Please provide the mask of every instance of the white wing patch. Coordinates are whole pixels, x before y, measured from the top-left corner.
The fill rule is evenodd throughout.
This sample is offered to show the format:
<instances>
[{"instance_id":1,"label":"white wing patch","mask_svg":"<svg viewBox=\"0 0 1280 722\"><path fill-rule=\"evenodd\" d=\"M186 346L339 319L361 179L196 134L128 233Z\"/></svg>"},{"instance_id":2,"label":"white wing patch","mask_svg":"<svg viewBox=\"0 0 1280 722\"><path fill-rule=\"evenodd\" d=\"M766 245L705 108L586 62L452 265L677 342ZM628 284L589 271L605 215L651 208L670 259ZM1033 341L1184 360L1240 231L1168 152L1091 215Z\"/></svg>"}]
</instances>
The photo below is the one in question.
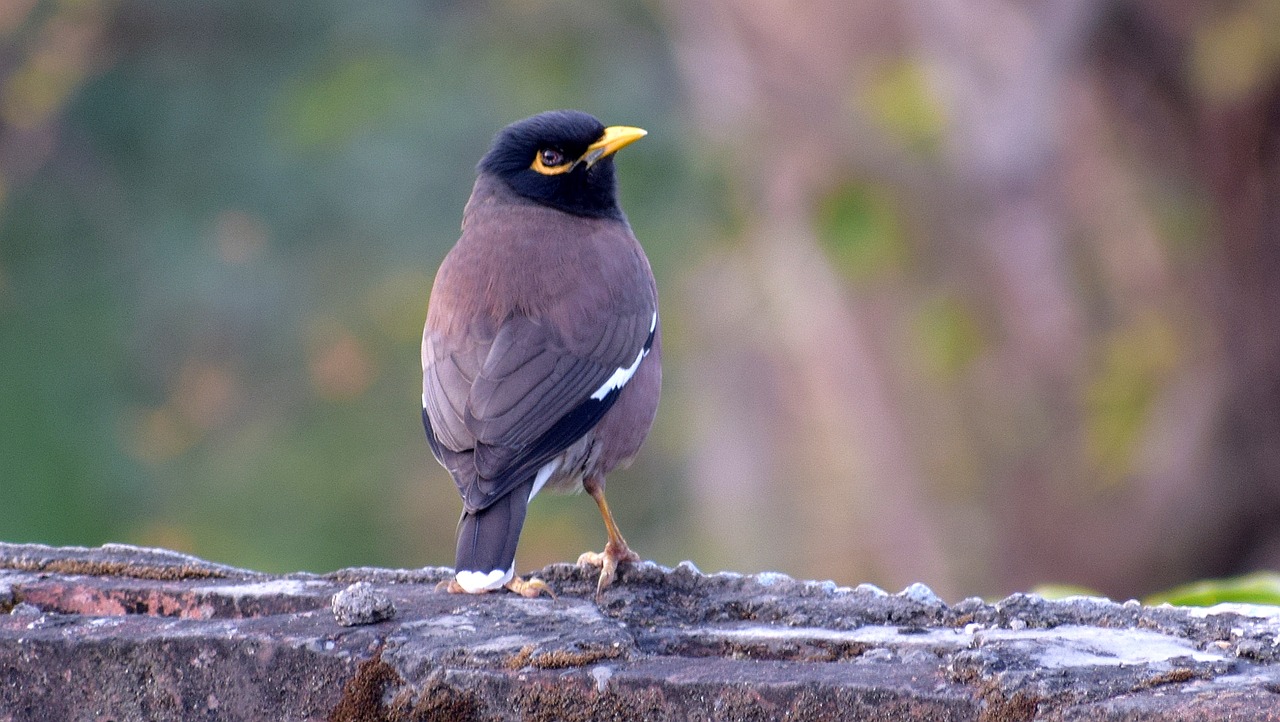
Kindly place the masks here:
<instances>
[{"instance_id":1,"label":"white wing patch","mask_svg":"<svg viewBox=\"0 0 1280 722\"><path fill-rule=\"evenodd\" d=\"M589 397L593 400L603 400L611 391L622 388L630 380L637 370L640 364L649 351L649 347L647 346L641 349L634 361L629 367L619 368ZM654 312L649 330L651 334L656 329L657 313Z\"/></svg>"},{"instance_id":2,"label":"white wing patch","mask_svg":"<svg viewBox=\"0 0 1280 722\"><path fill-rule=\"evenodd\" d=\"M634 374L647 352L643 349L637 356L633 364L626 368L619 368L605 381L603 385L592 394L590 398L594 400L601 400L610 392L615 389L619 389L627 383Z\"/></svg>"},{"instance_id":3,"label":"white wing patch","mask_svg":"<svg viewBox=\"0 0 1280 722\"><path fill-rule=\"evenodd\" d=\"M534 485L529 495L530 502L560 466L561 460L557 457L543 465L536 474Z\"/></svg>"}]
</instances>

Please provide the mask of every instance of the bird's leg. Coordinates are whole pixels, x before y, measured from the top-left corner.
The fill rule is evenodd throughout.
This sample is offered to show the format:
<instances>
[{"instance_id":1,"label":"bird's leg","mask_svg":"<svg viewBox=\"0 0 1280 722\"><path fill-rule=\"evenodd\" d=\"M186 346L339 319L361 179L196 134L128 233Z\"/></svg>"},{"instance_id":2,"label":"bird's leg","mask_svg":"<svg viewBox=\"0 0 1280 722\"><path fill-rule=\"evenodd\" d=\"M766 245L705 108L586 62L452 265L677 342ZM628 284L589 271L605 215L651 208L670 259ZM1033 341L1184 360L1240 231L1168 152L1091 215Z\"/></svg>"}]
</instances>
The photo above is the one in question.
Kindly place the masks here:
<instances>
[{"instance_id":1,"label":"bird's leg","mask_svg":"<svg viewBox=\"0 0 1280 722\"><path fill-rule=\"evenodd\" d=\"M579 565L602 566L597 588L597 597L615 580L618 562L638 562L641 558L628 547L614 520L604 495L602 479L594 476L584 480L584 488L596 502L602 515L608 534L608 540L602 553L588 552L581 555L578 560Z\"/></svg>"}]
</instances>

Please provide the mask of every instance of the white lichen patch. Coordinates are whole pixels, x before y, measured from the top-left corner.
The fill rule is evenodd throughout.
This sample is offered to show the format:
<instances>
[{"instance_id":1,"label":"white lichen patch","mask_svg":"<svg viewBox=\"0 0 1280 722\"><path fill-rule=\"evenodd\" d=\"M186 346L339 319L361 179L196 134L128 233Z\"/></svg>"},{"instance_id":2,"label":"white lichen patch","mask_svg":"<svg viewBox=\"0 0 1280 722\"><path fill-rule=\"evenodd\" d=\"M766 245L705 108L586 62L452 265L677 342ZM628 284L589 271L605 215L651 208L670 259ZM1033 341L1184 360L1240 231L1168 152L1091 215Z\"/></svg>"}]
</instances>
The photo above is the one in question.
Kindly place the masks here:
<instances>
[{"instance_id":1,"label":"white lichen patch","mask_svg":"<svg viewBox=\"0 0 1280 722\"><path fill-rule=\"evenodd\" d=\"M451 632L468 633L476 633L476 627L469 615L465 614L450 614L418 621L409 622L402 625L402 629L409 630L421 630L431 633L435 630L443 630Z\"/></svg>"},{"instance_id":2,"label":"white lichen patch","mask_svg":"<svg viewBox=\"0 0 1280 722\"><path fill-rule=\"evenodd\" d=\"M949 628L934 628L922 631L913 630L906 632L899 626L874 625L853 629L855 641L881 646L896 647L966 647L971 644L973 635L968 631Z\"/></svg>"},{"instance_id":3,"label":"white lichen patch","mask_svg":"<svg viewBox=\"0 0 1280 722\"><path fill-rule=\"evenodd\" d=\"M541 598L531 600L512 596L503 598L512 613L528 617L562 620L567 617L579 624L599 624L607 620L595 604L580 600L553 600Z\"/></svg>"},{"instance_id":4,"label":"white lichen patch","mask_svg":"<svg viewBox=\"0 0 1280 722\"><path fill-rule=\"evenodd\" d=\"M688 636L695 636L704 639L723 639L737 642L858 643L881 647L937 647L961 649L970 645L972 635L960 630L940 628L925 631L904 633L901 627L893 626L871 625L848 630L837 630L814 627L755 626L707 631L690 632Z\"/></svg>"},{"instance_id":5,"label":"white lichen patch","mask_svg":"<svg viewBox=\"0 0 1280 722\"><path fill-rule=\"evenodd\" d=\"M1228 661L1227 657L1219 653L1199 650L1191 642L1150 630L1118 629L1068 625L1055 628L983 629L976 624L957 629L943 627L918 630L889 625L872 625L846 630L818 628L755 625L744 627L687 632L687 636L705 640L723 640L736 643L805 644L858 643L903 654L918 651L944 653L979 647L1012 651L1029 655L1039 667L1056 669L1081 667L1161 664L1177 659L1205 662Z\"/></svg>"},{"instance_id":6,"label":"white lichen patch","mask_svg":"<svg viewBox=\"0 0 1280 722\"><path fill-rule=\"evenodd\" d=\"M529 635L513 634L497 636L471 645L469 651L475 654L515 652L527 646L534 645L542 640Z\"/></svg>"},{"instance_id":7,"label":"white lichen patch","mask_svg":"<svg viewBox=\"0 0 1280 722\"><path fill-rule=\"evenodd\" d=\"M234 598L249 597L288 596L296 596L303 595L312 590L332 588L327 582L294 580L290 579L278 579L268 581L238 584L207 586L197 587L196 592Z\"/></svg>"},{"instance_id":8,"label":"white lichen patch","mask_svg":"<svg viewBox=\"0 0 1280 722\"><path fill-rule=\"evenodd\" d=\"M1251 618L1280 622L1280 606L1240 603L1221 603L1216 605L1205 607L1185 607L1180 609L1192 617L1205 618L1212 616L1224 614L1234 614Z\"/></svg>"},{"instance_id":9,"label":"white lichen patch","mask_svg":"<svg viewBox=\"0 0 1280 722\"><path fill-rule=\"evenodd\" d=\"M602 694L606 691L609 681L613 675L613 671L612 667L602 665L591 668L591 675L595 681L597 692Z\"/></svg>"},{"instance_id":10,"label":"white lichen patch","mask_svg":"<svg viewBox=\"0 0 1280 722\"><path fill-rule=\"evenodd\" d=\"M783 573L766 571L753 575L754 580L760 585L765 587L769 587L794 581L792 577Z\"/></svg>"},{"instance_id":11,"label":"white lichen patch","mask_svg":"<svg viewBox=\"0 0 1280 722\"><path fill-rule=\"evenodd\" d=\"M1148 630L1134 629L1115 629L1068 625L1050 629L1024 630L1020 631L996 629L979 632L975 641L980 647L995 643L1029 652L1040 667L1053 668L1155 664L1178 658L1187 658L1199 662L1226 661L1226 656L1199 650L1188 641Z\"/></svg>"}]
</instances>

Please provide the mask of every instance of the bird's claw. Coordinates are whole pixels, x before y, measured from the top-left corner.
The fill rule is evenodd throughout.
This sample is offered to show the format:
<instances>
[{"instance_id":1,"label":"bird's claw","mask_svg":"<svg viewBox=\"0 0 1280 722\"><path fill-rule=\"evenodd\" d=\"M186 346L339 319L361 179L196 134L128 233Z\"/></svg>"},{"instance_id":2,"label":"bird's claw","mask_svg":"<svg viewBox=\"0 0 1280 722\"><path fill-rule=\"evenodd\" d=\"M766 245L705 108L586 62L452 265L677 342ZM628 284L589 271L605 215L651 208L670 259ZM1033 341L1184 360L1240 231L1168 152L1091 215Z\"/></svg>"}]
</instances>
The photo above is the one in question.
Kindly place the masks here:
<instances>
[{"instance_id":1,"label":"bird's claw","mask_svg":"<svg viewBox=\"0 0 1280 722\"><path fill-rule=\"evenodd\" d=\"M453 594L466 593L466 590L454 579L449 579L438 583L435 587L436 592L444 591Z\"/></svg>"},{"instance_id":2,"label":"bird's claw","mask_svg":"<svg viewBox=\"0 0 1280 722\"><path fill-rule=\"evenodd\" d=\"M552 589L546 583L540 579L533 577L527 580L523 580L518 578L514 578L505 585L507 589L523 597L533 599L545 593L553 599L557 598Z\"/></svg>"},{"instance_id":3,"label":"bird's claw","mask_svg":"<svg viewBox=\"0 0 1280 722\"><path fill-rule=\"evenodd\" d=\"M605 588L611 585L616 578L618 563L623 562L640 562L640 556L624 544L616 545L611 540L605 547L603 553L587 552L581 555L578 560L578 565L601 566L601 571L597 587L597 597L601 596Z\"/></svg>"}]
</instances>

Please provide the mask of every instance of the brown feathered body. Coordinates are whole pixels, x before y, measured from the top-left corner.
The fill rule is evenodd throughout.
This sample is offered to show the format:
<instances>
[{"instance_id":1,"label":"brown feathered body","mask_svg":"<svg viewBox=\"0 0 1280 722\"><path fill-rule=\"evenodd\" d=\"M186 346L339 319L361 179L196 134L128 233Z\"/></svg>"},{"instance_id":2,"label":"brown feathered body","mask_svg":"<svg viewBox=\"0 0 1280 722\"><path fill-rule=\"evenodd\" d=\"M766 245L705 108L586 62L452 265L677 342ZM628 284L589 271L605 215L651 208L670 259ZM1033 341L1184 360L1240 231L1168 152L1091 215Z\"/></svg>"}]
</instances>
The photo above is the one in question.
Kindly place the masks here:
<instances>
[{"instance_id":1,"label":"brown feathered body","mask_svg":"<svg viewBox=\"0 0 1280 722\"><path fill-rule=\"evenodd\" d=\"M454 478L465 503L459 538L458 567L485 572L511 569L485 565L511 564L528 500L541 486L564 491L581 490L584 478L602 484L606 473L631 461L647 435L656 412L661 381L661 345L655 282L647 259L625 218L578 216L518 196L500 179L481 173L465 210L461 237L440 268L434 284L422 343L424 418L433 450Z\"/></svg>"}]
</instances>

